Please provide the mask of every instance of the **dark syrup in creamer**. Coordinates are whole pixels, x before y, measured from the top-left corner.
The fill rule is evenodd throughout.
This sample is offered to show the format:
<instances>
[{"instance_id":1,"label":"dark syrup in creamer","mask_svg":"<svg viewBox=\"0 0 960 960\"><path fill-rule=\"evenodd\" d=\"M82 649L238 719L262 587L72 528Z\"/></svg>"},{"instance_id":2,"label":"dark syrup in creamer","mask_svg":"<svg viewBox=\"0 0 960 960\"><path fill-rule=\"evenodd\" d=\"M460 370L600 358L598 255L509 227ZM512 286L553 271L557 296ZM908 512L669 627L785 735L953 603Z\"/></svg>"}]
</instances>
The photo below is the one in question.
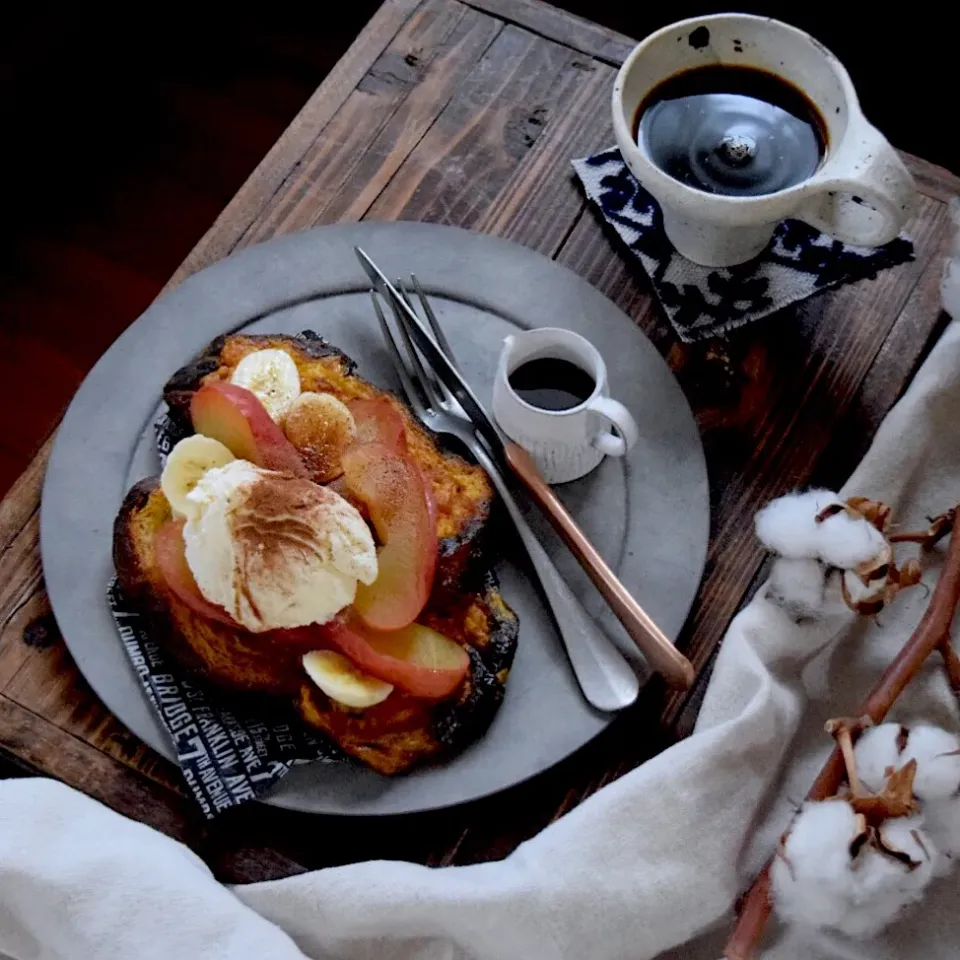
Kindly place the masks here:
<instances>
[{"instance_id":1,"label":"dark syrup in creamer","mask_svg":"<svg viewBox=\"0 0 960 960\"><path fill-rule=\"evenodd\" d=\"M827 150L826 126L816 107L800 89L772 73L746 66L711 65L687 70L660 83L639 106L634 123L634 138L652 161L674 179L704 192L734 196L753 196L774 193L805 181L817 170Z\"/></svg>"},{"instance_id":2,"label":"dark syrup in creamer","mask_svg":"<svg viewBox=\"0 0 960 960\"><path fill-rule=\"evenodd\" d=\"M577 365L564 359L545 357L526 361L509 374L508 381L511 387L520 398L532 406L551 411L560 411L575 408L591 397L596 386L594 379Z\"/></svg>"}]
</instances>

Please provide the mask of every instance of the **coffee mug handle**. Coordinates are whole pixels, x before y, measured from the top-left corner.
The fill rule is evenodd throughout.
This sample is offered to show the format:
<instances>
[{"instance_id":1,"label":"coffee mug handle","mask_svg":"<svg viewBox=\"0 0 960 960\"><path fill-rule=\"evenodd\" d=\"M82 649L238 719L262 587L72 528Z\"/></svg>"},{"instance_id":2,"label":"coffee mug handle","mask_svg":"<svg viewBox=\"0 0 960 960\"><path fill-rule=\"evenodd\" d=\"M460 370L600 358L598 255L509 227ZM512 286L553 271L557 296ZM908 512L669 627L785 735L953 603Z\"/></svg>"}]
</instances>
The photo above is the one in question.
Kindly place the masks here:
<instances>
[{"instance_id":1,"label":"coffee mug handle","mask_svg":"<svg viewBox=\"0 0 960 960\"><path fill-rule=\"evenodd\" d=\"M879 246L895 239L909 217L914 203L916 189L914 180L895 150L877 129L866 121L850 119L858 128L848 133L854 144L834 159L831 166L837 172L822 179L815 178L811 185L816 191L800 205L795 215L828 235L845 243L868 246Z\"/></svg>"},{"instance_id":2,"label":"coffee mug handle","mask_svg":"<svg viewBox=\"0 0 960 960\"><path fill-rule=\"evenodd\" d=\"M605 455L617 457L624 456L636 443L639 438L639 429L631 414L623 404L607 396L598 396L589 402L588 409L614 426L620 435L607 431L597 432L592 441L593 445Z\"/></svg>"}]
</instances>

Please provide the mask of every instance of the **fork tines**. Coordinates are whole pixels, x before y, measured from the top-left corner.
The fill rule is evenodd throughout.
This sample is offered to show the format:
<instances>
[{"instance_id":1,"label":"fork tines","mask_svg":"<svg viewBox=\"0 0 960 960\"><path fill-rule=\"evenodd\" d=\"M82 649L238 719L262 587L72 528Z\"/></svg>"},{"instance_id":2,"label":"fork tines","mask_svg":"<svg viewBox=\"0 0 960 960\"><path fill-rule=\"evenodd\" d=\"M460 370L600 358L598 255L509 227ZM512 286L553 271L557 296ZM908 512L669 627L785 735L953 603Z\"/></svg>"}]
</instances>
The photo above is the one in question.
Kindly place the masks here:
<instances>
[{"instance_id":1,"label":"fork tines","mask_svg":"<svg viewBox=\"0 0 960 960\"><path fill-rule=\"evenodd\" d=\"M405 398L417 416L422 418L424 411L424 402L414 382L417 378L417 374L413 371L399 349L396 337L385 316L380 303L380 297L375 290L371 290L370 295L391 361L398 375ZM397 318L398 325L403 326ZM396 319L396 308L394 314Z\"/></svg>"},{"instance_id":2,"label":"fork tines","mask_svg":"<svg viewBox=\"0 0 960 960\"><path fill-rule=\"evenodd\" d=\"M449 401L448 391L418 351L410 336L406 325L408 321L391 297L387 297L393 315L396 331L388 322L380 305L380 297L376 291L371 290L371 295L384 338L408 401L418 416L424 407L438 411L443 410L445 401ZM455 367L456 362L446 338L431 306L416 277L411 274L411 281L430 329L437 344ZM408 307L415 312L415 308L403 281L397 280L394 285Z\"/></svg>"}]
</instances>

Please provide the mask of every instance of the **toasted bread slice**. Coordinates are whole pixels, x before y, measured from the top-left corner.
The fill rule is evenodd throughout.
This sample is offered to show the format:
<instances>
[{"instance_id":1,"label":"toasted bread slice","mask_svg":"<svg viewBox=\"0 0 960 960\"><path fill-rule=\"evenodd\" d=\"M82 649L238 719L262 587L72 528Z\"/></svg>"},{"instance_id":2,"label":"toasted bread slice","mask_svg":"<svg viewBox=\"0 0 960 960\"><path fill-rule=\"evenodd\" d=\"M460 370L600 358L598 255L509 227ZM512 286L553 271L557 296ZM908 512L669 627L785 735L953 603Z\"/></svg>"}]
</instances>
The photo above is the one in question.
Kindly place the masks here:
<instances>
[{"instance_id":1,"label":"toasted bread slice","mask_svg":"<svg viewBox=\"0 0 960 960\"><path fill-rule=\"evenodd\" d=\"M423 702L396 690L382 703L365 711L354 711L332 701L306 678L296 634L284 635L284 643L271 634L257 635L199 616L168 588L155 562L155 534L173 515L156 479L141 480L127 495L114 526L114 559L121 588L129 602L150 617L152 635L183 667L217 684L234 690L289 698L307 723L327 733L347 752L384 774L399 773L420 762L460 749L483 732L498 707L516 647L518 621L497 590L490 574L487 531L493 493L484 471L443 450L398 399L356 376L354 361L313 333L304 333L297 337L232 335L216 339L199 358L173 375L163 391L172 416L189 430L191 395L209 380L228 380L243 356L260 349L283 349L296 362L303 389L332 394L341 400L386 398L402 416L408 450L432 485L437 507L438 565L434 588L420 620L469 650L472 668L453 697L440 703Z\"/></svg>"},{"instance_id":2,"label":"toasted bread slice","mask_svg":"<svg viewBox=\"0 0 960 960\"><path fill-rule=\"evenodd\" d=\"M503 697L507 676L515 653L518 622L491 581L481 593L464 596L444 610L428 611L418 619L469 649L471 663L469 672L452 699L436 703L416 699L395 690L383 703L359 713L329 700L314 684L303 682L296 705L303 720L328 734L343 750L383 774L396 774L424 761L457 752L479 737L487 728Z\"/></svg>"},{"instance_id":3,"label":"toasted bread slice","mask_svg":"<svg viewBox=\"0 0 960 960\"><path fill-rule=\"evenodd\" d=\"M436 437L426 430L399 399L358 376L354 360L309 330L297 336L232 334L217 339L194 361L173 374L162 393L173 415L189 425L191 395L209 380L229 380L238 363L251 352L267 349L281 349L288 353L297 365L303 391L328 392L342 400L386 398L402 416L409 452L431 482L437 509L438 561L434 591L439 601L442 594L475 589L490 566L486 559L488 518L495 495L484 470L440 448Z\"/></svg>"},{"instance_id":4,"label":"toasted bread slice","mask_svg":"<svg viewBox=\"0 0 960 960\"><path fill-rule=\"evenodd\" d=\"M383 774L397 774L415 764L462 748L483 732L499 705L516 646L518 621L489 579L477 593L449 597L445 603L425 611L420 620L470 650L471 668L454 697L440 703L422 702L395 690L384 702L365 712L352 711L331 701L307 679L300 658L309 649L290 642L279 643L269 634L252 634L197 615L168 588L155 562L154 539L161 526L172 518L172 511L155 477L138 482L127 495L114 525L113 553L120 586L128 602L150 618L151 636L179 663L198 676L233 690L290 697L306 722L326 732L342 749Z\"/></svg>"},{"instance_id":5,"label":"toasted bread slice","mask_svg":"<svg viewBox=\"0 0 960 960\"><path fill-rule=\"evenodd\" d=\"M120 586L127 601L150 617L150 635L183 666L224 686L243 691L257 691L273 694L296 694L304 676L300 659L305 650L270 643L270 636L240 631L195 613L168 588L156 563L154 539L161 527L173 517L170 505L160 488L158 478L147 478L134 486L127 495L114 524L113 556Z\"/></svg>"}]
</instances>

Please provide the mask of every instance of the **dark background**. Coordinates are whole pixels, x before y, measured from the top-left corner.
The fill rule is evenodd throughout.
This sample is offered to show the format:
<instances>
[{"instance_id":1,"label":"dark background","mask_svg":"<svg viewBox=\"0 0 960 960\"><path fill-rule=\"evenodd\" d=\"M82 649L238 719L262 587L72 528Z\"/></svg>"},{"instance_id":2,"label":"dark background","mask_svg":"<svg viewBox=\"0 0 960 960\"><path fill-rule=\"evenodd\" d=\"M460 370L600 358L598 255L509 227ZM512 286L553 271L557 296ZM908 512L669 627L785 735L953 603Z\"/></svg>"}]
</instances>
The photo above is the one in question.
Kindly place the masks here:
<instances>
[{"instance_id":1,"label":"dark background","mask_svg":"<svg viewBox=\"0 0 960 960\"><path fill-rule=\"evenodd\" d=\"M280 134L379 5L375 0L354 0L346 4L264 4L257 6L72 4L37 2L4 10L0 44L0 167L4 194L0 255L0 402L5 430L0 431L0 494L15 479L53 426L87 370L118 333L142 311ZM896 146L953 169L960 168L954 76L960 61L956 35L929 4L904 4L886 19L862 4L740 4L740 11L774 16L804 28L831 48L849 68L866 112ZM710 3L641 4L598 0L563 0L557 5L637 38L667 23L693 15L730 9Z\"/></svg>"}]
</instances>

